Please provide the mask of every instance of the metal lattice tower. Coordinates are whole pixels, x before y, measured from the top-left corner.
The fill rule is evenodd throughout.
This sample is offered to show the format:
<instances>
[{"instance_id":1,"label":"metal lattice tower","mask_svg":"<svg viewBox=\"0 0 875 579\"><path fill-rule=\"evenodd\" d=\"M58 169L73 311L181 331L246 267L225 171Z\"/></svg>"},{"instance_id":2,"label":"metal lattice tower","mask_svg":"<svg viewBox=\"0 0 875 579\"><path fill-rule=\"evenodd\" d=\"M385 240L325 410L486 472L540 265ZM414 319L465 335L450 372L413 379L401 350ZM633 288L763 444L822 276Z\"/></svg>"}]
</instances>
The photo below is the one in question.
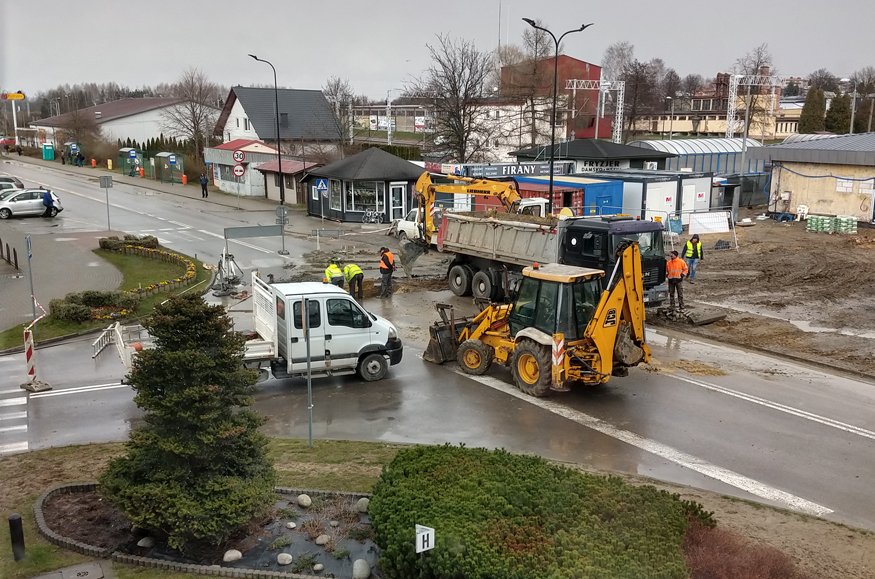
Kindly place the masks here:
<instances>
[{"instance_id":1,"label":"metal lattice tower","mask_svg":"<svg viewBox=\"0 0 875 579\"><path fill-rule=\"evenodd\" d=\"M617 100L615 116L612 129L612 141L618 144L622 142L625 82L626 81L589 80L570 79L566 81L566 90L599 90L599 98L597 102L597 118L602 114L604 103L602 99L602 93L606 91L617 91Z\"/></svg>"},{"instance_id":2,"label":"metal lattice tower","mask_svg":"<svg viewBox=\"0 0 875 579\"><path fill-rule=\"evenodd\" d=\"M735 118L737 110L738 86L759 86L780 87L783 77L764 75L732 75L730 81L727 111L727 125L725 138L733 138L736 131L740 128L743 130L744 126L744 122ZM770 91L770 117L774 111L774 94ZM750 105L746 102L746 107Z\"/></svg>"}]
</instances>

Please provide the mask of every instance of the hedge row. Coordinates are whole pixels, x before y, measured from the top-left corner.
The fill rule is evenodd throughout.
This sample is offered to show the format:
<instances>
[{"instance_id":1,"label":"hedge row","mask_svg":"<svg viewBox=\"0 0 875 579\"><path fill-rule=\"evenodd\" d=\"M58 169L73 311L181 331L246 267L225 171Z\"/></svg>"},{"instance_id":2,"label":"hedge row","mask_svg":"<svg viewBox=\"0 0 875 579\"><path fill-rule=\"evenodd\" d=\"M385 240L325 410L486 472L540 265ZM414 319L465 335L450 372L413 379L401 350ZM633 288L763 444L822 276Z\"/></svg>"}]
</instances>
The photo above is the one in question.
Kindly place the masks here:
<instances>
[{"instance_id":1,"label":"hedge row","mask_svg":"<svg viewBox=\"0 0 875 579\"><path fill-rule=\"evenodd\" d=\"M468 449L448 446L403 449L385 470L375 488L369 507L376 540L382 551L380 564L388 579L457 577L514 579L576 577L615 579L622 577L672 579L688 578L689 574L681 548L691 517L713 527L713 518L698 505L652 487L634 487L615 477L594 476L552 465L541 458L514 455L502 450ZM436 528L436 547L425 558L414 554L415 524Z\"/></svg>"},{"instance_id":2,"label":"hedge row","mask_svg":"<svg viewBox=\"0 0 875 579\"><path fill-rule=\"evenodd\" d=\"M99 247L104 250L119 251L126 245L151 249L157 249L159 245L158 239L153 236L145 236L139 237L131 235L125 235L123 239L113 236L99 239Z\"/></svg>"},{"instance_id":3,"label":"hedge row","mask_svg":"<svg viewBox=\"0 0 875 579\"><path fill-rule=\"evenodd\" d=\"M54 299L49 302L51 316L57 319L74 323L83 323L96 318L107 317L118 317L129 314L137 309L140 303L140 298L138 294L119 291L99 291L90 290L82 292L68 294L62 299ZM111 308L116 316L100 316L100 308Z\"/></svg>"}]
</instances>

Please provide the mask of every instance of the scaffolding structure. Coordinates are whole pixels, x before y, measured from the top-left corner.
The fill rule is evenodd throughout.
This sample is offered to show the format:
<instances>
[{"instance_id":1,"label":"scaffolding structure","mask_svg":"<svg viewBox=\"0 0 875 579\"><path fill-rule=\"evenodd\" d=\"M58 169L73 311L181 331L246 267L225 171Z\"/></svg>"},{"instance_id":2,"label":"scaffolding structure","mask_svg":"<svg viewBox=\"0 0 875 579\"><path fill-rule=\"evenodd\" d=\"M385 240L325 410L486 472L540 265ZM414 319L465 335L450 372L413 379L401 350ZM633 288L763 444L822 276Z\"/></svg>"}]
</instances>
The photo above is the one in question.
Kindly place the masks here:
<instances>
[{"instance_id":1,"label":"scaffolding structure","mask_svg":"<svg viewBox=\"0 0 875 579\"><path fill-rule=\"evenodd\" d=\"M625 81L592 80L568 79L566 82L566 90L573 90L572 97L573 103L576 99L576 90L598 90L598 97L596 113L596 131L595 136L598 137L598 126L599 118L604 115L604 109L605 99L603 99L603 93L610 91L617 91L616 110L612 130L612 142L622 144L625 86Z\"/></svg>"},{"instance_id":2,"label":"scaffolding structure","mask_svg":"<svg viewBox=\"0 0 875 579\"><path fill-rule=\"evenodd\" d=\"M784 79L783 77L768 75L731 75L730 80L727 113L726 138L733 138L736 131L740 129L744 129L745 122L736 118L737 110L738 86L748 86L748 98L750 95L750 87L757 86L780 87ZM769 92L770 102L770 116L774 115L774 90ZM746 110L750 106L746 98L745 103Z\"/></svg>"}]
</instances>

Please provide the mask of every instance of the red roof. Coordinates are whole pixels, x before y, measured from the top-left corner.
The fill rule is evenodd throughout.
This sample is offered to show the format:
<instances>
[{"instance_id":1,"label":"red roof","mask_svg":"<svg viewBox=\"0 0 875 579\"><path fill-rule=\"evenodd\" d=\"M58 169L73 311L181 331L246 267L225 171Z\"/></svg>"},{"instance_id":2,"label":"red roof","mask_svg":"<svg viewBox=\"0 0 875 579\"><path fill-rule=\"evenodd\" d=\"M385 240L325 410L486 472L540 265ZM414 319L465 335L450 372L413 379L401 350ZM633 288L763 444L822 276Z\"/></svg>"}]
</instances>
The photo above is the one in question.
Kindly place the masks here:
<instances>
[{"instance_id":1,"label":"red roof","mask_svg":"<svg viewBox=\"0 0 875 579\"><path fill-rule=\"evenodd\" d=\"M302 172L306 170L321 166L322 164L318 163L289 160L282 160L282 170L278 171L279 161L274 160L255 167L259 171L294 175Z\"/></svg>"},{"instance_id":2,"label":"red roof","mask_svg":"<svg viewBox=\"0 0 875 579\"><path fill-rule=\"evenodd\" d=\"M231 150L235 150L243 148L253 144L259 144L275 150L275 148L261 141L257 140L240 139L236 139L227 143L222 144L215 147L216 149Z\"/></svg>"}]
</instances>

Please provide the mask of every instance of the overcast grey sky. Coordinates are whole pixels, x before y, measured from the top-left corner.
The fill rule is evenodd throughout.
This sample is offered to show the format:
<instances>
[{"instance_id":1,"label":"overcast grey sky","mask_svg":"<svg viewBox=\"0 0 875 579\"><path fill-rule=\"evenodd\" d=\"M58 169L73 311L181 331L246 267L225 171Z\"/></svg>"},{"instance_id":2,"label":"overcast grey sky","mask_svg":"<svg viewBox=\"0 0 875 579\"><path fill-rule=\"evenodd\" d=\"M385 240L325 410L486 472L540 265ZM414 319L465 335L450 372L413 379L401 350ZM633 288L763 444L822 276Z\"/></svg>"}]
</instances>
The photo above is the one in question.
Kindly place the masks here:
<instances>
[{"instance_id":1,"label":"overcast grey sky","mask_svg":"<svg viewBox=\"0 0 875 579\"><path fill-rule=\"evenodd\" d=\"M429 3L394 0L339 1L335 0L178 0L171 2L88 0L0 0L0 89L34 92L65 83L114 81L129 86L173 82L187 66L203 69L214 81L227 85L273 82L270 68L247 57L249 52L274 62L281 87L320 88L331 75L348 78L358 93L385 98L386 91L428 67L427 44L440 32L474 40L481 50L494 50L498 41L500 0L441 0ZM521 17L538 18L557 33L593 21L594 27L566 38L564 53L599 65L605 48L616 41L631 41L638 59L661 58L682 76L694 72L710 78L760 43L768 42L780 74L805 76L823 66L841 78L866 65L875 65L871 23L875 22L875 0L734 0L726 2L684 0L587 2L580 0L502 0L501 37L517 43L525 26Z\"/></svg>"}]
</instances>

